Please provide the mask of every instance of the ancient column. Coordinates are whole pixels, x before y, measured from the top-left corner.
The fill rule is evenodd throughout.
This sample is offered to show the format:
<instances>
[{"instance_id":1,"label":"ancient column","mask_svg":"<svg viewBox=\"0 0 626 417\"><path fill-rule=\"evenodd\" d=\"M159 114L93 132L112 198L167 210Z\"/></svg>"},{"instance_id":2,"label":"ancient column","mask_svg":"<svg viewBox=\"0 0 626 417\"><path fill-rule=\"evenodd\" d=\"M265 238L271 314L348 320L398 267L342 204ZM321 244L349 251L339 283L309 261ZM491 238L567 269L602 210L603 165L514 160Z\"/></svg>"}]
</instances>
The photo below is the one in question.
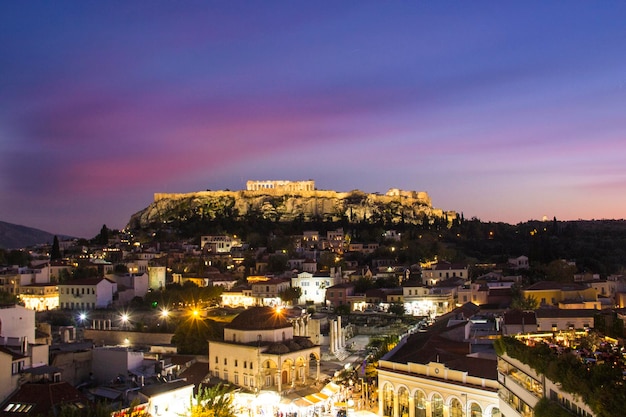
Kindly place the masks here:
<instances>
[{"instance_id":1,"label":"ancient column","mask_svg":"<svg viewBox=\"0 0 626 417\"><path fill-rule=\"evenodd\" d=\"M338 316L337 319L338 335L338 339L339 343L338 344L338 348L341 349L344 347L344 340L341 323L341 316Z\"/></svg>"},{"instance_id":2,"label":"ancient column","mask_svg":"<svg viewBox=\"0 0 626 417\"><path fill-rule=\"evenodd\" d=\"M316 381L319 381L320 379L320 359L316 359L316 363L317 367L316 372Z\"/></svg>"}]
</instances>

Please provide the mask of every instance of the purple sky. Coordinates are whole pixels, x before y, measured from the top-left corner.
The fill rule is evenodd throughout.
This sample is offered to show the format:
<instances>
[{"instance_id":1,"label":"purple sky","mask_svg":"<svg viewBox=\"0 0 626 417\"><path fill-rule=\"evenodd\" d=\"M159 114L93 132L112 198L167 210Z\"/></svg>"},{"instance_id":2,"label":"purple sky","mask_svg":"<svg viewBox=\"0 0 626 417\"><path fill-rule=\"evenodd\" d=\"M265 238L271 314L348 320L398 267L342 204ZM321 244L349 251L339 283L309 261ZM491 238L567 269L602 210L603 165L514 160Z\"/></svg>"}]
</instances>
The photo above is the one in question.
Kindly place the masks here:
<instances>
[{"instance_id":1,"label":"purple sky","mask_svg":"<svg viewBox=\"0 0 626 417\"><path fill-rule=\"evenodd\" d=\"M38 228L54 233L93 238L103 225L122 229L132 214L149 205L155 192L186 192L209 189L244 189L246 179L315 180L318 188L346 191L386 192L390 187L429 192L434 206L486 221L518 222L555 216L559 219L626 218L626 3L619 1L460 2L436 1L373 2L363 1L220 1L78 1L11 1L0 2L0 220Z\"/></svg>"}]
</instances>

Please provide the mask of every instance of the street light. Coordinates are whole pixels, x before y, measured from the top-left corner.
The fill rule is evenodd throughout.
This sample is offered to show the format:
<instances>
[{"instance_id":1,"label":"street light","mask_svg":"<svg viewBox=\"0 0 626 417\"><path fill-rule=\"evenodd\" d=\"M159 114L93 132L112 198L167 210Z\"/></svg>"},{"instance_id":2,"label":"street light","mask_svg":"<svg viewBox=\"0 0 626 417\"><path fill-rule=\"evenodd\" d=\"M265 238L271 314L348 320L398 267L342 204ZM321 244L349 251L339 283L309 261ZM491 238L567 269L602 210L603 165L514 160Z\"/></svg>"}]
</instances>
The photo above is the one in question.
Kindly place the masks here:
<instances>
[{"instance_id":1,"label":"street light","mask_svg":"<svg viewBox=\"0 0 626 417\"><path fill-rule=\"evenodd\" d=\"M130 319L128 313L122 313L120 318L121 320L123 330L124 329L126 329L126 326Z\"/></svg>"}]
</instances>

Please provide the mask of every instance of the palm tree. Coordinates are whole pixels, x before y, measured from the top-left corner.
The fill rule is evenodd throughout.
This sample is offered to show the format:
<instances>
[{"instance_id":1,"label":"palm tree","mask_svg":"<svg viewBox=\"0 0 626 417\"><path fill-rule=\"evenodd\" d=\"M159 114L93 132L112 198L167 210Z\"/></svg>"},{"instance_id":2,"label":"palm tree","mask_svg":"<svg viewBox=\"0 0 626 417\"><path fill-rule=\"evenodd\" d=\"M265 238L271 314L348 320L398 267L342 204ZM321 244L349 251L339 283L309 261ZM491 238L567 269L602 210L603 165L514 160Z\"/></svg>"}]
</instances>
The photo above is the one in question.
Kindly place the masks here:
<instances>
[{"instance_id":1,"label":"palm tree","mask_svg":"<svg viewBox=\"0 0 626 417\"><path fill-rule=\"evenodd\" d=\"M233 405L233 397L229 393L229 388L221 383L212 387L207 387L200 385L197 396L191 398L191 405L189 415L191 417L235 417L235 409Z\"/></svg>"}]
</instances>

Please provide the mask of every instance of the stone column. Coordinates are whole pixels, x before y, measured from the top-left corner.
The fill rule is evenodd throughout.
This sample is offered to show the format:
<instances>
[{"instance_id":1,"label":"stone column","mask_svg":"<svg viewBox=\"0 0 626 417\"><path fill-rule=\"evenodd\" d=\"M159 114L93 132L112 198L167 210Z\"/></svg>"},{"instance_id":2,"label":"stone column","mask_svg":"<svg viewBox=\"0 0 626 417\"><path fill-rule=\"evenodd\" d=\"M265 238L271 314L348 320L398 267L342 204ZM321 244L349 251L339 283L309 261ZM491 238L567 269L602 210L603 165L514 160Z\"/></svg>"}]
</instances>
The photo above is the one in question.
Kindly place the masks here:
<instances>
[{"instance_id":1,"label":"stone column","mask_svg":"<svg viewBox=\"0 0 626 417\"><path fill-rule=\"evenodd\" d=\"M408 405L409 409L407 410L409 411L408 414L409 417L415 417L414 397L412 394L411 396L409 391L409 395Z\"/></svg>"},{"instance_id":2,"label":"stone column","mask_svg":"<svg viewBox=\"0 0 626 417\"><path fill-rule=\"evenodd\" d=\"M341 338L340 332L340 328L338 325L338 321L336 321L334 322L335 330L335 336L336 334L335 341L335 349L337 352L340 348L340 336Z\"/></svg>"},{"instance_id":3,"label":"stone column","mask_svg":"<svg viewBox=\"0 0 626 417\"><path fill-rule=\"evenodd\" d=\"M295 387L296 375L296 369L295 365L291 365L291 377L292 375L291 382L291 386L292 388Z\"/></svg>"},{"instance_id":4,"label":"stone column","mask_svg":"<svg viewBox=\"0 0 626 417\"><path fill-rule=\"evenodd\" d=\"M330 321L330 325L329 340L330 338L329 347L330 353L333 354L335 353L335 342L334 344L335 334L334 321Z\"/></svg>"},{"instance_id":5,"label":"stone column","mask_svg":"<svg viewBox=\"0 0 626 417\"><path fill-rule=\"evenodd\" d=\"M319 381L320 379L320 371L321 373L320 366L320 360L318 359L316 359L316 366L317 364L316 373L316 381Z\"/></svg>"},{"instance_id":6,"label":"stone column","mask_svg":"<svg viewBox=\"0 0 626 417\"><path fill-rule=\"evenodd\" d=\"M277 385L279 396L282 390L282 363L278 369L278 378Z\"/></svg>"},{"instance_id":7,"label":"stone column","mask_svg":"<svg viewBox=\"0 0 626 417\"><path fill-rule=\"evenodd\" d=\"M338 342L339 340L338 348L341 349L344 347L344 340L341 323L342 321L340 316L337 317L338 337Z\"/></svg>"}]
</instances>

